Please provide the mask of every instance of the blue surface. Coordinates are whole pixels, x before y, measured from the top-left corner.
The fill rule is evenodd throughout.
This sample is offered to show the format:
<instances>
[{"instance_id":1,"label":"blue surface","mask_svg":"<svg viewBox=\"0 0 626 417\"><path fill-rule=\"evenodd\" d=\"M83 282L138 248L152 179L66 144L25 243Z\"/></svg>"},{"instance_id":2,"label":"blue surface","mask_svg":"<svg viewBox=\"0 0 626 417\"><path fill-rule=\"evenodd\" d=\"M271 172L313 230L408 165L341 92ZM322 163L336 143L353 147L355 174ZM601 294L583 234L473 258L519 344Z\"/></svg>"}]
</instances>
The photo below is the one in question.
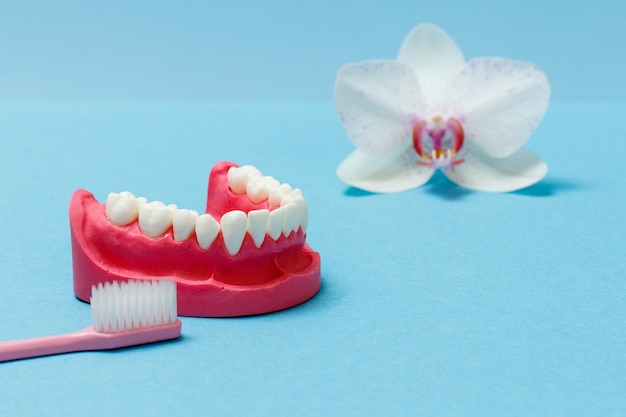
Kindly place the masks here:
<instances>
[{"instance_id":1,"label":"blue surface","mask_svg":"<svg viewBox=\"0 0 626 417\"><path fill-rule=\"evenodd\" d=\"M26 0L2 5L0 16L0 100L277 100L330 99L337 68L346 63L366 59L395 57L403 38L417 23L430 22L440 25L454 37L468 58L483 56L499 56L538 63L551 79L555 99L626 98L626 54L621 46L626 36L626 1L614 0L531 0L504 3L492 0L461 1L379 0L331 1L327 0L207 1L190 0L182 2L155 0L91 2Z\"/></svg>"},{"instance_id":2,"label":"blue surface","mask_svg":"<svg viewBox=\"0 0 626 417\"><path fill-rule=\"evenodd\" d=\"M423 188L393 195L374 195L347 188L334 175L335 166L353 149L337 122L332 103L218 104L6 104L0 106L0 174L3 203L0 207L0 340L76 331L90 324L90 307L73 297L67 204L74 189L87 188L102 201L109 191L128 191L184 207L203 210L207 175L214 162L225 159L258 166L263 172L303 189L310 208L309 244L323 255L323 288L314 299L293 309L263 316L232 319L183 318L183 337L179 341L110 352L80 353L0 364L0 416L98 415L413 416L626 416L626 274L625 171L621 155L626 154L624 103L554 102L528 146L549 162L548 178L531 188L511 194L494 194L466 191L439 177Z\"/></svg>"}]
</instances>

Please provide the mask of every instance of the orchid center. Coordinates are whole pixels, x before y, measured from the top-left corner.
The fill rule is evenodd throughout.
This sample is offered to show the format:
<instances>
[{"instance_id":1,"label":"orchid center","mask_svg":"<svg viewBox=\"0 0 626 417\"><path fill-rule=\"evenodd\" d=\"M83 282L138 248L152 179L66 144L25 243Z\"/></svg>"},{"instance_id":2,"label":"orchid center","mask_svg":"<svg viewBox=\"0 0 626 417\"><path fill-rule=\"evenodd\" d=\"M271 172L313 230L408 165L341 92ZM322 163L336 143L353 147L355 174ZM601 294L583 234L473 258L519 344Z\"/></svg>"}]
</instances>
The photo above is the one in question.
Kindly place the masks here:
<instances>
[{"instance_id":1,"label":"orchid center","mask_svg":"<svg viewBox=\"0 0 626 417\"><path fill-rule=\"evenodd\" d=\"M421 120L416 123L413 128L413 146L420 158L417 162L420 165L429 167L435 169L447 169L452 168L464 162L464 159L459 157L459 153L463 147L464 139L464 132L461 123L456 119L451 117L445 119L441 116L435 116L428 120Z\"/></svg>"}]
</instances>

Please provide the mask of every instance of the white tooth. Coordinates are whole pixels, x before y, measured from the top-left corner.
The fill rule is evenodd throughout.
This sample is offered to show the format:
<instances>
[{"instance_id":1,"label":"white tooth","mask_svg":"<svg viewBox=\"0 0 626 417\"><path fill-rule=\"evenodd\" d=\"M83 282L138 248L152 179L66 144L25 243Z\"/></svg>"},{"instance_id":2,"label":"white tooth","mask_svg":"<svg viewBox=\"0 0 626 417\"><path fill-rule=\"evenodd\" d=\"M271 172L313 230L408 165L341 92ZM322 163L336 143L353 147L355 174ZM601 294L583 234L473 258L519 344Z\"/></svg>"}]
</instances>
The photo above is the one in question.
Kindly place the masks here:
<instances>
[{"instance_id":1,"label":"white tooth","mask_svg":"<svg viewBox=\"0 0 626 417\"><path fill-rule=\"evenodd\" d=\"M259 210L253 210L248 213L248 222L247 229L254 242L256 247L260 248L265 238L268 219L270 214L269 210L265 209Z\"/></svg>"},{"instance_id":2,"label":"white tooth","mask_svg":"<svg viewBox=\"0 0 626 417\"><path fill-rule=\"evenodd\" d=\"M262 173L255 167L251 165L245 165L240 167L240 170L247 173L250 177L261 177Z\"/></svg>"},{"instance_id":3,"label":"white tooth","mask_svg":"<svg viewBox=\"0 0 626 417\"><path fill-rule=\"evenodd\" d=\"M244 194L246 191L246 186L248 182L249 178L248 173L240 168L236 167L231 167L227 174L229 185L234 194Z\"/></svg>"},{"instance_id":4,"label":"white tooth","mask_svg":"<svg viewBox=\"0 0 626 417\"><path fill-rule=\"evenodd\" d=\"M219 232L220 228L219 223L209 214L203 214L196 219L195 228L196 236L198 244L202 249L208 249L211 245L217 236Z\"/></svg>"},{"instance_id":5,"label":"white tooth","mask_svg":"<svg viewBox=\"0 0 626 417\"><path fill-rule=\"evenodd\" d=\"M268 199L270 208L280 207L282 199L292 191L292 189L290 185L286 183L282 183L278 187L274 187L270 189L269 197Z\"/></svg>"},{"instance_id":6,"label":"white tooth","mask_svg":"<svg viewBox=\"0 0 626 417\"><path fill-rule=\"evenodd\" d=\"M260 178L251 178L247 184L246 189L246 193L249 199L254 203L259 203L265 200L269 195L269 188L265 187Z\"/></svg>"},{"instance_id":7,"label":"white tooth","mask_svg":"<svg viewBox=\"0 0 626 417\"><path fill-rule=\"evenodd\" d=\"M147 204L147 198L143 197L137 197L136 199L139 205L143 204Z\"/></svg>"},{"instance_id":8,"label":"white tooth","mask_svg":"<svg viewBox=\"0 0 626 417\"><path fill-rule=\"evenodd\" d=\"M139 204L139 227L144 234L150 237L155 238L163 234L172 224L172 210L168 208L165 204L159 201L156 201L145 204Z\"/></svg>"},{"instance_id":9,"label":"white tooth","mask_svg":"<svg viewBox=\"0 0 626 417\"><path fill-rule=\"evenodd\" d=\"M297 230L299 223L299 219L298 206L294 203L290 203L282 207L286 213L282 229L284 235L288 237L292 231Z\"/></svg>"},{"instance_id":10,"label":"white tooth","mask_svg":"<svg viewBox=\"0 0 626 417\"><path fill-rule=\"evenodd\" d=\"M298 218L299 226L302 227L303 232L307 232L306 231L308 224L308 208L301 190L299 189L295 189L287 195L281 200L281 206L285 206L291 204L295 204L298 208ZM297 232L298 227L294 228Z\"/></svg>"},{"instance_id":11,"label":"white tooth","mask_svg":"<svg viewBox=\"0 0 626 417\"><path fill-rule=\"evenodd\" d=\"M248 198L254 203L259 203L268 199L272 190L278 188L281 184L273 177L268 177L264 177L256 178L251 179L246 188L246 190L248 193Z\"/></svg>"},{"instance_id":12,"label":"white tooth","mask_svg":"<svg viewBox=\"0 0 626 417\"><path fill-rule=\"evenodd\" d=\"M174 238L177 241L183 241L188 239L193 233L195 229L196 225L196 221L199 216L198 212L192 210L184 209L179 209L174 211L172 219Z\"/></svg>"},{"instance_id":13,"label":"white tooth","mask_svg":"<svg viewBox=\"0 0 626 417\"><path fill-rule=\"evenodd\" d=\"M245 194L247 185L251 178L258 178L263 177L261 173L258 169L253 166L247 165L248 166L235 167L231 167L227 173L227 177L231 190L236 194Z\"/></svg>"},{"instance_id":14,"label":"white tooth","mask_svg":"<svg viewBox=\"0 0 626 417\"><path fill-rule=\"evenodd\" d=\"M283 207L270 211L269 217L267 225L267 234L274 240L278 240L281 234L286 212L285 208Z\"/></svg>"},{"instance_id":15,"label":"white tooth","mask_svg":"<svg viewBox=\"0 0 626 417\"><path fill-rule=\"evenodd\" d=\"M273 177L271 176L264 176L263 179L264 183L266 183L267 184L269 188L275 188L280 186L280 182Z\"/></svg>"},{"instance_id":16,"label":"white tooth","mask_svg":"<svg viewBox=\"0 0 626 417\"><path fill-rule=\"evenodd\" d=\"M299 189L294 189L285 196L283 198L281 201L281 206L284 206L290 203L294 202L298 200L303 200L304 202L304 197L301 190Z\"/></svg>"},{"instance_id":17,"label":"white tooth","mask_svg":"<svg viewBox=\"0 0 626 417\"><path fill-rule=\"evenodd\" d=\"M136 220L138 215L138 204L135 198L135 196L128 192L123 192L119 194L115 193L110 193L107 198L105 206L106 215L114 225L122 226L126 225Z\"/></svg>"},{"instance_id":18,"label":"white tooth","mask_svg":"<svg viewBox=\"0 0 626 417\"><path fill-rule=\"evenodd\" d=\"M167 206L169 210L170 209L173 212L177 210L178 208L176 204L171 204Z\"/></svg>"},{"instance_id":19,"label":"white tooth","mask_svg":"<svg viewBox=\"0 0 626 417\"><path fill-rule=\"evenodd\" d=\"M223 215L221 219L221 227L223 240L227 250L232 257L240 251L247 229L248 220L245 212L238 210L233 210Z\"/></svg>"},{"instance_id":20,"label":"white tooth","mask_svg":"<svg viewBox=\"0 0 626 417\"><path fill-rule=\"evenodd\" d=\"M262 202L268 199L269 195L270 189L279 184L276 180L271 177L254 177L249 180L246 188L246 192L250 201L257 204Z\"/></svg>"},{"instance_id":21,"label":"white tooth","mask_svg":"<svg viewBox=\"0 0 626 417\"><path fill-rule=\"evenodd\" d=\"M299 219L299 225L302 229L302 232L305 234L308 226L308 208L306 203L303 198L302 200L299 199L294 202L298 207ZM296 230L297 232L297 227Z\"/></svg>"}]
</instances>

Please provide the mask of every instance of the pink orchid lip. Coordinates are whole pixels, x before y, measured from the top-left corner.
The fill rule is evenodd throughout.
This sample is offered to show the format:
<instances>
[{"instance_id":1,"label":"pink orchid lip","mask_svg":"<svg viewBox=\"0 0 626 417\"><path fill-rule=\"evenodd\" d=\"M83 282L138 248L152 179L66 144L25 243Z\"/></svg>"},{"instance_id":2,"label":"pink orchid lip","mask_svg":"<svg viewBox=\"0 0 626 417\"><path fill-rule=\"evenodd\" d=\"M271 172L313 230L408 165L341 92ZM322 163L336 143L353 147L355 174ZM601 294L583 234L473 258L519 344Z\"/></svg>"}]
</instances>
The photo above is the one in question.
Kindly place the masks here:
<instances>
[{"instance_id":1,"label":"pink orchid lip","mask_svg":"<svg viewBox=\"0 0 626 417\"><path fill-rule=\"evenodd\" d=\"M463 146L464 142L464 131L461 122L454 118L448 118L445 122L441 116L437 116L432 119L435 128L429 128L429 123L424 120L418 120L413 127L412 137L413 147L422 160L416 162L420 165L435 168L439 167L448 168L456 166L464 162L464 158L456 158L459 152ZM444 135L448 132L451 134L452 142L450 147L446 148L443 144ZM430 153L425 150L426 141L430 141ZM442 160L444 165L440 165Z\"/></svg>"},{"instance_id":2,"label":"pink orchid lip","mask_svg":"<svg viewBox=\"0 0 626 417\"><path fill-rule=\"evenodd\" d=\"M105 205L98 202L91 193L85 190L77 190L72 196L69 207L72 249L74 292L79 299L89 302L92 286L102 282L167 278L177 281L178 314L185 316L210 317L229 317L268 313L288 308L304 302L315 295L321 287L320 256L306 244L306 236L301 227L287 235L282 235L275 241L267 236L260 248L256 247L250 235L246 233L240 251L232 257L228 252L220 232L208 249L202 249L194 237L181 241L175 241L171 227L162 235L154 239L141 233L137 220L125 226L114 225L106 216ZM267 201L252 203L245 194L237 195L229 188L227 176L229 168L238 166L228 161L214 165L209 178L206 212L219 221L224 214L232 210L250 211L269 207Z\"/></svg>"}]
</instances>

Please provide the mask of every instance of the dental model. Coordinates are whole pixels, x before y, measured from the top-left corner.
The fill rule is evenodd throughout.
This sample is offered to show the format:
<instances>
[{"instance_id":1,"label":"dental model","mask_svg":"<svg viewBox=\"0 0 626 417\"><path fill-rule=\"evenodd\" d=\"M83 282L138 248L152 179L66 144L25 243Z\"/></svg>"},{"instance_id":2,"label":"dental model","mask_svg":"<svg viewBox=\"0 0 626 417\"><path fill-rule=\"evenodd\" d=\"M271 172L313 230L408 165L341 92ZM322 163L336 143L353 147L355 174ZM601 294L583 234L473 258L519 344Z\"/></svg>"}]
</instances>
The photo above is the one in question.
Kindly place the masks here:
<instances>
[{"instance_id":1,"label":"dental model","mask_svg":"<svg viewBox=\"0 0 626 417\"><path fill-rule=\"evenodd\" d=\"M92 286L102 282L167 278L176 281L178 289L178 314L184 316L223 317L259 314L285 309L301 303L314 296L320 288L320 256L305 243L308 211L302 192L261 173L252 166L240 166L227 162L215 164L210 174L205 214L156 201L150 202L129 192L111 193L103 205L87 190L77 190L71 199L69 208L73 258L74 290L77 297L85 301L89 300Z\"/></svg>"}]
</instances>

